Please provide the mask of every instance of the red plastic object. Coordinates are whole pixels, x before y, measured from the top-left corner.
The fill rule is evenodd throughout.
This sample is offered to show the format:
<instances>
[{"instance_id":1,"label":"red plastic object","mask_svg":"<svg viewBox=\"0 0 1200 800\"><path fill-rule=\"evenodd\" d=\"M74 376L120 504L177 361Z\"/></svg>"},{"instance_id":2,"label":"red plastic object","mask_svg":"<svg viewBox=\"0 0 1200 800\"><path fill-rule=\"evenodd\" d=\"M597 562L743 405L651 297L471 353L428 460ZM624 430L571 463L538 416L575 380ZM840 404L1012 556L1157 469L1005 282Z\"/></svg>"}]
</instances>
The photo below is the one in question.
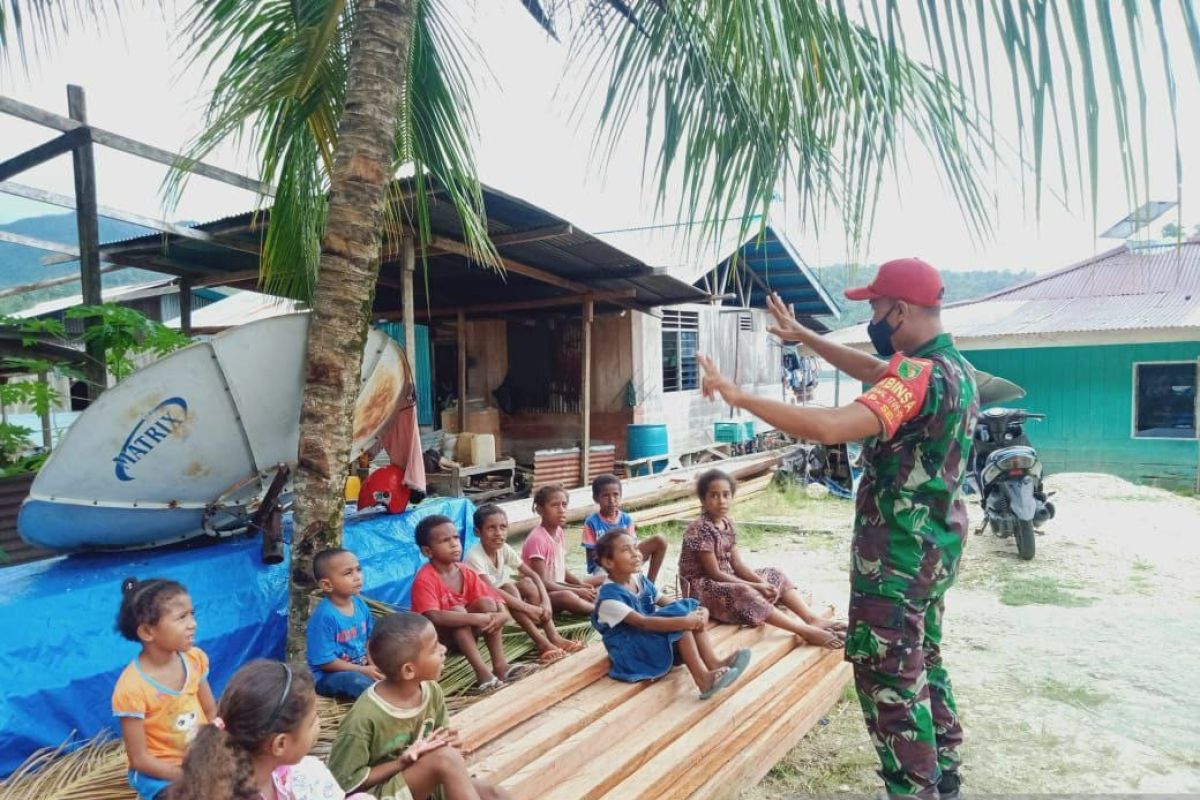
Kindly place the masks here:
<instances>
[{"instance_id":1,"label":"red plastic object","mask_svg":"<svg viewBox=\"0 0 1200 800\"><path fill-rule=\"evenodd\" d=\"M405 473L403 469L393 464L381 468L369 475L362 485L357 504L359 511L381 505L385 505L389 513L398 514L406 509L410 499L411 490L404 482Z\"/></svg>"}]
</instances>

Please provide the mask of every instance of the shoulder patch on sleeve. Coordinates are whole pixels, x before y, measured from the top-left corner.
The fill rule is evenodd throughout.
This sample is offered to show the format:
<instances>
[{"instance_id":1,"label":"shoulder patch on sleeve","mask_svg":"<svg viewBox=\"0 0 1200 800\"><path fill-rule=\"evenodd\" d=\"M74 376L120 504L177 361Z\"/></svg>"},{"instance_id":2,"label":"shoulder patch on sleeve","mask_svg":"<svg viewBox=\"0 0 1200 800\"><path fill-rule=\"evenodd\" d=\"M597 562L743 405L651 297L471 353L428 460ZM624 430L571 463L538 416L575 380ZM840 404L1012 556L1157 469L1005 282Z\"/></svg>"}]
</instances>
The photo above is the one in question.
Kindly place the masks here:
<instances>
[{"instance_id":1,"label":"shoulder patch on sleeve","mask_svg":"<svg viewBox=\"0 0 1200 800\"><path fill-rule=\"evenodd\" d=\"M879 419L883 428L883 439L891 439L902 424L918 416L924 404L932 372L932 362L926 359L912 358L897 354L891 359L884 377L856 400L868 407Z\"/></svg>"}]
</instances>

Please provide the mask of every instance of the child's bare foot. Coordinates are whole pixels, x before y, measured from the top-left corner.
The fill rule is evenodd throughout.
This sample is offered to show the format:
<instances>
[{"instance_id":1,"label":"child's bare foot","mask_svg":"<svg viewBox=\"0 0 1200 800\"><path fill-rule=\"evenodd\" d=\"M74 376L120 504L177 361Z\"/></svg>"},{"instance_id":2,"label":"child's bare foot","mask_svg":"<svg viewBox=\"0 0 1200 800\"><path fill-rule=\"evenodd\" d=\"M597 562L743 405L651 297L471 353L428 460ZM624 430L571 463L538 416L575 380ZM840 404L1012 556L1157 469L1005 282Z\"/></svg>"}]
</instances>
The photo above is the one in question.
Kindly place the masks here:
<instances>
[{"instance_id":1,"label":"child's bare foot","mask_svg":"<svg viewBox=\"0 0 1200 800\"><path fill-rule=\"evenodd\" d=\"M847 629L847 622L844 620L831 619L822 617L813 620L810 624L821 629L840 634L844 634Z\"/></svg>"},{"instance_id":2,"label":"child's bare foot","mask_svg":"<svg viewBox=\"0 0 1200 800\"><path fill-rule=\"evenodd\" d=\"M578 652L584 649L587 646L583 643L565 639L558 646L568 654Z\"/></svg>"},{"instance_id":3,"label":"child's bare foot","mask_svg":"<svg viewBox=\"0 0 1200 800\"><path fill-rule=\"evenodd\" d=\"M806 626L807 631L795 634L801 643L829 649L841 649L844 645L844 640L839 633L816 626Z\"/></svg>"}]
</instances>

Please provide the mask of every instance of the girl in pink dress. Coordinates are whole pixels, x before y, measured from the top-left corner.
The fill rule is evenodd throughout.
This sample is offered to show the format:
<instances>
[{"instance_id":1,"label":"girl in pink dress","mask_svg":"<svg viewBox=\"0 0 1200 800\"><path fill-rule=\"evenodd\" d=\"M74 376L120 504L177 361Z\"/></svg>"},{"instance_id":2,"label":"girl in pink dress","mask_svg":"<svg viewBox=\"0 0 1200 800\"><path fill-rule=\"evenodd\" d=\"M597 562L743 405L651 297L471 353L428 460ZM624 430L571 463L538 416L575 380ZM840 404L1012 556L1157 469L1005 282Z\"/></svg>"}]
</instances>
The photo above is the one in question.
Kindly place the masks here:
<instances>
[{"instance_id":1,"label":"girl in pink dress","mask_svg":"<svg viewBox=\"0 0 1200 800\"><path fill-rule=\"evenodd\" d=\"M742 561L736 542L736 531L729 514L736 486L732 477L716 468L702 474L697 481L697 491L702 503L702 514L685 532L679 564L679 579L685 594L700 601L716 621L757 627L767 623L794 633L802 642L834 649L843 647L845 624L815 614L809 609L792 583L780 570L770 567L753 570ZM794 612L796 616L783 613L777 605L782 605Z\"/></svg>"},{"instance_id":2,"label":"girl in pink dress","mask_svg":"<svg viewBox=\"0 0 1200 800\"><path fill-rule=\"evenodd\" d=\"M322 761L308 754L317 738L319 730L314 682L307 668L259 659L244 666L234 674L221 697L216 718L201 728L183 760L183 778L168 789L167 800L207 800L220 797L235 800L373 800L372 795L360 793L347 797Z\"/></svg>"}]
</instances>

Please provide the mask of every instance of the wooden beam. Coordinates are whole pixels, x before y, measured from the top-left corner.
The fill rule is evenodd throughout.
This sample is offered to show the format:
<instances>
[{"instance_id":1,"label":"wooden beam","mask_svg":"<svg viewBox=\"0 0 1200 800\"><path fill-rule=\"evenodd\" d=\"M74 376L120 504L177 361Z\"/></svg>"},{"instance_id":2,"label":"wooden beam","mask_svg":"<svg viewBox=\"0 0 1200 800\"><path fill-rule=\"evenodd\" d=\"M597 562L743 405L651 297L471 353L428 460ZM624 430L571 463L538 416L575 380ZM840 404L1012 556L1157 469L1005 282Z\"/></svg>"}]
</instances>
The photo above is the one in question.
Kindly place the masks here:
<instances>
[{"instance_id":1,"label":"wooden beam","mask_svg":"<svg viewBox=\"0 0 1200 800\"><path fill-rule=\"evenodd\" d=\"M115 133L92 127L91 138L94 143L173 167L177 166L183 170L269 197L274 197L274 187L261 181L199 161L190 160L179 154L146 144ZM64 132L68 132L85 126L79 122L4 96L0 96L0 112L37 124Z\"/></svg>"},{"instance_id":2,"label":"wooden beam","mask_svg":"<svg viewBox=\"0 0 1200 800\"><path fill-rule=\"evenodd\" d=\"M403 325L405 338L404 349L408 362L409 368L415 377L417 367L415 332L414 290L415 254L414 240L409 236L404 236L402 243L402 286L401 290L402 294Z\"/></svg>"},{"instance_id":3,"label":"wooden beam","mask_svg":"<svg viewBox=\"0 0 1200 800\"><path fill-rule=\"evenodd\" d=\"M0 163L0 180L6 180L11 177L73 150L79 146L90 142L89 131L85 126L63 134L49 141L25 151L12 158Z\"/></svg>"},{"instance_id":4,"label":"wooden beam","mask_svg":"<svg viewBox=\"0 0 1200 800\"><path fill-rule=\"evenodd\" d=\"M131 223L165 233L170 233L184 238L207 242L224 247L256 255L260 254L261 248L256 244L227 239L213 235L205 231L97 204L97 212L100 217ZM75 201L72 197L9 181L0 181L0 192L66 208L75 209ZM43 265L63 262L58 259L42 259Z\"/></svg>"},{"instance_id":5,"label":"wooden beam","mask_svg":"<svg viewBox=\"0 0 1200 800\"><path fill-rule=\"evenodd\" d=\"M508 271L561 288L582 294L588 293L591 289L587 285L570 280L541 269L523 264L504 257L500 256L501 265ZM470 259L472 256L465 244L446 237L435 236L427 243L427 247L435 248Z\"/></svg>"},{"instance_id":6,"label":"wooden beam","mask_svg":"<svg viewBox=\"0 0 1200 800\"><path fill-rule=\"evenodd\" d=\"M54 242L1 230L0 231L0 241L16 244L62 254L70 257L67 261L78 259L80 254L78 247L72 245Z\"/></svg>"},{"instance_id":7,"label":"wooden beam","mask_svg":"<svg viewBox=\"0 0 1200 800\"><path fill-rule=\"evenodd\" d=\"M582 311L582 337L581 394L581 419L582 433L580 473L582 487L590 484L591 411L592 330L594 302L591 298L584 301Z\"/></svg>"},{"instance_id":8,"label":"wooden beam","mask_svg":"<svg viewBox=\"0 0 1200 800\"><path fill-rule=\"evenodd\" d=\"M57 278L14 286L0 290L0 298L15 296L50 287L72 283L80 280L79 276L73 274ZM128 268L124 265L114 265L110 264L101 268L100 273L103 274Z\"/></svg>"},{"instance_id":9,"label":"wooden beam","mask_svg":"<svg viewBox=\"0 0 1200 800\"><path fill-rule=\"evenodd\" d=\"M576 294L532 300L485 304L417 310L416 317L422 319L456 316L461 311L472 316L477 316L527 310L575 306L590 298L595 302L609 302L622 305L622 301L632 299L636 294L636 290L626 289L582 294ZM402 319L404 313L400 310L378 313L373 318L388 320Z\"/></svg>"},{"instance_id":10,"label":"wooden beam","mask_svg":"<svg viewBox=\"0 0 1200 800\"><path fill-rule=\"evenodd\" d=\"M191 281L187 279L181 279L179 282L180 326L180 331L184 336L192 336L192 288Z\"/></svg>"},{"instance_id":11,"label":"wooden beam","mask_svg":"<svg viewBox=\"0 0 1200 800\"><path fill-rule=\"evenodd\" d=\"M519 231L509 232L489 237L495 247L540 241L572 235L575 227L568 223L560 223L553 225Z\"/></svg>"},{"instance_id":12,"label":"wooden beam","mask_svg":"<svg viewBox=\"0 0 1200 800\"><path fill-rule=\"evenodd\" d=\"M565 669L559 662L539 672L536 685L525 686L521 703L514 705L510 698L499 704L487 698L455 714L455 723L461 734L465 752L471 754L470 767L472 775L488 783L500 783L530 762L540 757L611 711L636 698L653 684L649 682L631 683L604 679L611 664L602 645L594 642L572 659L572 669ZM713 646L722 645L738 630L731 625L710 627L709 634Z\"/></svg>"},{"instance_id":13,"label":"wooden beam","mask_svg":"<svg viewBox=\"0 0 1200 800\"><path fill-rule=\"evenodd\" d=\"M731 796L740 793L742 787L757 785L799 742L811 730L836 706L852 680L852 667L844 661L831 669L800 703L793 703L791 707L783 707L775 717L771 726L726 761L700 790L706 797ZM804 710L802 714L797 714L797 707L802 703Z\"/></svg>"},{"instance_id":14,"label":"wooden beam","mask_svg":"<svg viewBox=\"0 0 1200 800\"><path fill-rule=\"evenodd\" d=\"M646 687L633 702L614 708L536 759L531 759L499 784L516 797L536 797L543 800L594 800L605 794L674 739L692 728L701 727L716 705L697 701L695 684L686 670L674 670ZM740 681L750 684L777 662L796 650L795 637L776 630L734 629L720 644L723 651L760 644ZM656 720L654 725L646 725L646 719ZM629 795L609 794L623 799Z\"/></svg>"},{"instance_id":15,"label":"wooden beam","mask_svg":"<svg viewBox=\"0 0 1200 800\"><path fill-rule=\"evenodd\" d=\"M459 433L466 433L467 419L467 342L465 313L460 310L457 314L458 376L458 409Z\"/></svg>"},{"instance_id":16,"label":"wooden beam","mask_svg":"<svg viewBox=\"0 0 1200 800\"><path fill-rule=\"evenodd\" d=\"M258 269L231 272L221 275L212 275L194 279L190 282L193 288L230 285L251 280L257 281L261 272Z\"/></svg>"},{"instance_id":17,"label":"wooden beam","mask_svg":"<svg viewBox=\"0 0 1200 800\"><path fill-rule=\"evenodd\" d=\"M74 188L76 203L76 220L80 258L81 293L84 306L95 306L103 303L100 267L95 164L91 139L86 137L72 149ZM105 346L99 339L86 341L86 350L90 360L84 371L89 379L88 398L94 400L106 389L108 376ZM69 116L85 127L87 122L86 97L82 86L67 85ZM94 316L82 319L85 330L98 320Z\"/></svg>"},{"instance_id":18,"label":"wooden beam","mask_svg":"<svg viewBox=\"0 0 1200 800\"><path fill-rule=\"evenodd\" d=\"M47 452L51 451L53 446L52 434L51 411L49 403L40 415L42 431L43 446ZM42 371L38 373L38 381L44 388L48 388L48 375L46 371Z\"/></svg>"}]
</instances>

